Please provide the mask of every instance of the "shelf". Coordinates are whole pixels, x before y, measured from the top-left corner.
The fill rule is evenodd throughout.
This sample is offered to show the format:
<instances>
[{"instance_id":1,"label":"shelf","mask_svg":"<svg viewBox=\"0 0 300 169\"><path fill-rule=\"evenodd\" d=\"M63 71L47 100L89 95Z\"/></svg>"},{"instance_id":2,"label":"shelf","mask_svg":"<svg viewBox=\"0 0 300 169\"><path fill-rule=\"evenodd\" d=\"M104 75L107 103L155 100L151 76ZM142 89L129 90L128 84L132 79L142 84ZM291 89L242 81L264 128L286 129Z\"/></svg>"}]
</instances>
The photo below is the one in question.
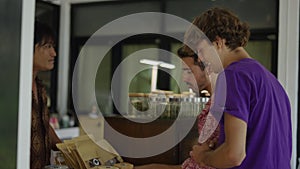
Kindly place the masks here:
<instances>
[{"instance_id":1,"label":"shelf","mask_svg":"<svg viewBox=\"0 0 300 169\"><path fill-rule=\"evenodd\" d=\"M76 137L80 136L79 135L79 127L72 127L68 128L56 129L55 131L59 138L63 140L70 139Z\"/></svg>"}]
</instances>

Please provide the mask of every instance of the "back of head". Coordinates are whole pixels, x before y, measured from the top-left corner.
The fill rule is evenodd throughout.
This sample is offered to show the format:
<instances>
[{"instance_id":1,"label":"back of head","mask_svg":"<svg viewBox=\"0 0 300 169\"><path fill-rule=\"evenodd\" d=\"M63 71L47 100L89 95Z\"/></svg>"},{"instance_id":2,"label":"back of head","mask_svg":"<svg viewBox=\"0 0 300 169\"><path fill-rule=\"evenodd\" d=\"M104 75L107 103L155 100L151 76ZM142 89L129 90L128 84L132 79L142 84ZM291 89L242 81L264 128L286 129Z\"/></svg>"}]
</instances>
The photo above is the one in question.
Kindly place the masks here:
<instances>
[{"instance_id":1,"label":"back of head","mask_svg":"<svg viewBox=\"0 0 300 169\"><path fill-rule=\"evenodd\" d=\"M34 36L34 45L39 44L39 45L43 45L47 43L54 43L55 39L55 35L51 27L44 23L38 22L40 21L35 21Z\"/></svg>"},{"instance_id":2,"label":"back of head","mask_svg":"<svg viewBox=\"0 0 300 169\"><path fill-rule=\"evenodd\" d=\"M211 42L215 42L217 36L223 39L226 39L226 46L227 46L232 50L238 47L245 47L249 39L250 33L249 27L247 23L241 22L240 20L235 14L228 10L221 8L214 7L204 12L200 15L194 19L193 24L194 25L200 29L207 37ZM195 38L192 32L193 31L187 31L188 35L184 35L187 36L184 38Z\"/></svg>"}]
</instances>

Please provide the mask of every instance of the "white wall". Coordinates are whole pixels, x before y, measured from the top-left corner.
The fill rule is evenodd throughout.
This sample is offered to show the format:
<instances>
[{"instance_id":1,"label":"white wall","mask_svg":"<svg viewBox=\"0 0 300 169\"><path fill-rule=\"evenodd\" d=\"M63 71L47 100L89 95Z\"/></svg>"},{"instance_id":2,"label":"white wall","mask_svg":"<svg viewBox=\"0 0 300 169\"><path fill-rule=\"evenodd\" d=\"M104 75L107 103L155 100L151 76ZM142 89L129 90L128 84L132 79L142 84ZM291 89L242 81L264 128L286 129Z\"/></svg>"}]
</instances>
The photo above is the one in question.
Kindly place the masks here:
<instances>
[{"instance_id":1,"label":"white wall","mask_svg":"<svg viewBox=\"0 0 300 169\"><path fill-rule=\"evenodd\" d=\"M31 130L31 102L32 92L31 94L32 88L32 68L33 52L34 22L35 4L35 0L22 0L22 16L21 37L20 64L19 97L19 102L18 125L18 132L17 155L17 169L30 169L30 144L31 138L30 140Z\"/></svg>"},{"instance_id":2,"label":"white wall","mask_svg":"<svg viewBox=\"0 0 300 169\"><path fill-rule=\"evenodd\" d=\"M298 66L299 60L298 61L299 53L299 41L298 43L299 35L299 0L280 0L279 9L279 20L278 55L278 78L286 90L290 99L292 112L292 117L293 139L293 151L291 163L292 169L296 169L297 145L297 135L298 103L298 70L299 64Z\"/></svg>"},{"instance_id":3,"label":"white wall","mask_svg":"<svg viewBox=\"0 0 300 169\"><path fill-rule=\"evenodd\" d=\"M58 88L57 95L57 111L62 115L67 113L68 93L69 71L69 67L70 45L70 18L71 14L70 7L71 9L69 0L65 0L61 2L60 7L60 20L59 41L58 68L58 83L57 90Z\"/></svg>"}]
</instances>

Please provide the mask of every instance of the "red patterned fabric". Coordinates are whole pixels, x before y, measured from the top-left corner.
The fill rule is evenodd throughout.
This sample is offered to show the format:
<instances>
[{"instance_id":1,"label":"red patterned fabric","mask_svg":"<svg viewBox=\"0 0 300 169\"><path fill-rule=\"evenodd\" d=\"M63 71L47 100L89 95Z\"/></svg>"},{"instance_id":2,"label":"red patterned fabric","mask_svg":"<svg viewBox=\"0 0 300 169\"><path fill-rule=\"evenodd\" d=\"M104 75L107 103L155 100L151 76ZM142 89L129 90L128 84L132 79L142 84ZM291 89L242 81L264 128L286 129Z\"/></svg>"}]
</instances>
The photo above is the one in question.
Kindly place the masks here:
<instances>
[{"instance_id":1,"label":"red patterned fabric","mask_svg":"<svg viewBox=\"0 0 300 169\"><path fill-rule=\"evenodd\" d=\"M204 135L209 134L212 132L210 131L202 131L205 125L205 129L214 129L216 125L218 122L210 113L209 115L209 109L211 104L210 100L205 106L201 113L198 117L197 119L198 121L198 129L199 135L203 136ZM200 167L193 159L189 158L183 162L183 163L181 167L183 169L214 169L216 168L206 166L204 167ZM207 141L214 141L216 146L219 136L220 130L219 124L218 126L211 136L209 137Z\"/></svg>"}]
</instances>

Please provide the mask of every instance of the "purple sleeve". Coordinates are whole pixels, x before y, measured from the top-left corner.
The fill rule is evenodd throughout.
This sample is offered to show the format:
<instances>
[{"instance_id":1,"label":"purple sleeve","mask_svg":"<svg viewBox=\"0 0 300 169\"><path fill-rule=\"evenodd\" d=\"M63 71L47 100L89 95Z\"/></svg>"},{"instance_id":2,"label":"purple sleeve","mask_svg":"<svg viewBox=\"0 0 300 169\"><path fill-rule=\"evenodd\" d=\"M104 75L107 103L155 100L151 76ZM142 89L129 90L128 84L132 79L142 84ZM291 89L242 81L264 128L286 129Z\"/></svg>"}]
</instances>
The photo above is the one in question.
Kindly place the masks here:
<instances>
[{"instance_id":1,"label":"purple sleeve","mask_svg":"<svg viewBox=\"0 0 300 169\"><path fill-rule=\"evenodd\" d=\"M249 111L250 108L251 84L247 75L234 71L230 70L226 70L225 72L225 76L224 77L224 73L221 73L218 78L217 85L216 83L215 98L215 105L219 105L218 107L222 107L223 111L232 115L248 123ZM221 111L216 108L214 108L218 111ZM221 105L225 105L223 106L219 106Z\"/></svg>"}]
</instances>

